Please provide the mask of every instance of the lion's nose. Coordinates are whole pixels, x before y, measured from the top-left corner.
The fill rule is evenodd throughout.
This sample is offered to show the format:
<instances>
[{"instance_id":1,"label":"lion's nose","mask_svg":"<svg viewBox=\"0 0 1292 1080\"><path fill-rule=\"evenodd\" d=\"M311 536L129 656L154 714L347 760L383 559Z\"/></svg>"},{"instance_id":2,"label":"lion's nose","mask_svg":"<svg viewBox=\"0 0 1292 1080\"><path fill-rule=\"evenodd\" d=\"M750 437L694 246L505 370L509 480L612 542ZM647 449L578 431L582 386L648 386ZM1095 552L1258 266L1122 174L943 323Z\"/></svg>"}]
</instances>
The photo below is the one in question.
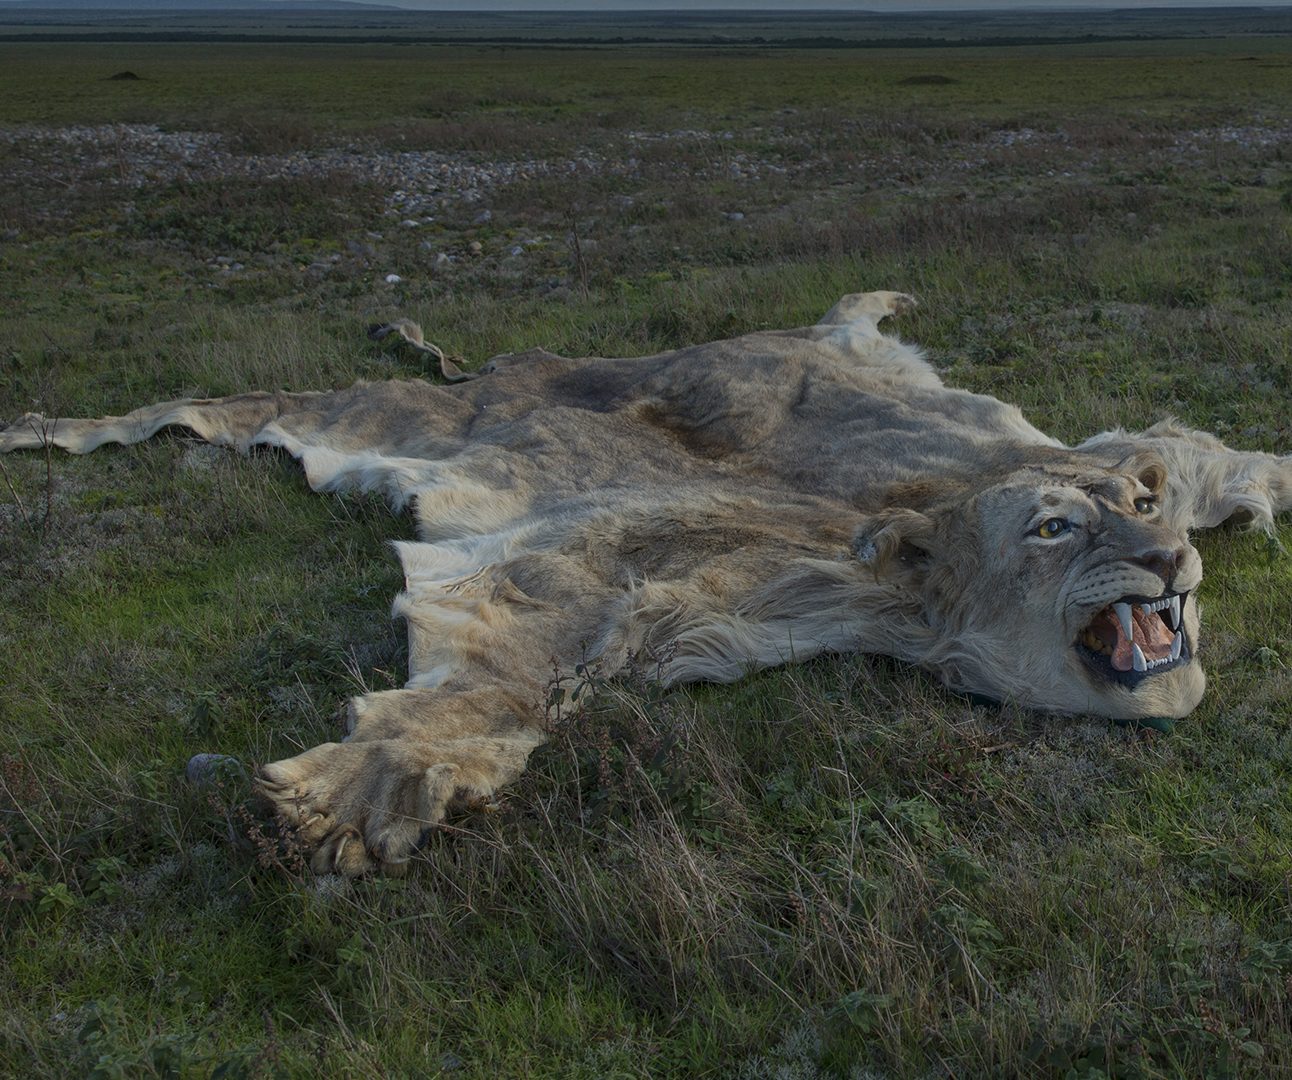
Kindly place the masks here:
<instances>
[{"instance_id":1,"label":"lion's nose","mask_svg":"<svg viewBox=\"0 0 1292 1080\"><path fill-rule=\"evenodd\" d=\"M1128 561L1144 567L1162 578L1164 582L1169 584L1174 578L1187 553L1183 546L1174 549L1159 547L1150 548L1143 551Z\"/></svg>"}]
</instances>

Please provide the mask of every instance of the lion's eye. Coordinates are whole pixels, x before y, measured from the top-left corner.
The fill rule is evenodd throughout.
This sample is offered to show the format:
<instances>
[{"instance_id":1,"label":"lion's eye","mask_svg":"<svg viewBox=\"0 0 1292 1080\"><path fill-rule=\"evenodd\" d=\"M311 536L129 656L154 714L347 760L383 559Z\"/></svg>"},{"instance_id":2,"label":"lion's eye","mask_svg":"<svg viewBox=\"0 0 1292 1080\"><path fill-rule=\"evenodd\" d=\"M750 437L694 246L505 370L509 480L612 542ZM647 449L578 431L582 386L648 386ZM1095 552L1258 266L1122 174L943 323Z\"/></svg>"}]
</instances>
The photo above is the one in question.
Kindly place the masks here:
<instances>
[{"instance_id":1,"label":"lion's eye","mask_svg":"<svg viewBox=\"0 0 1292 1080\"><path fill-rule=\"evenodd\" d=\"M1036 531L1038 536L1045 539L1053 539L1064 533L1070 528L1070 524L1066 519L1052 518L1041 523Z\"/></svg>"},{"instance_id":2,"label":"lion's eye","mask_svg":"<svg viewBox=\"0 0 1292 1080\"><path fill-rule=\"evenodd\" d=\"M1134 500L1134 507L1137 512L1141 514L1146 514L1150 513L1154 510L1156 503L1154 499L1149 497L1139 497Z\"/></svg>"}]
</instances>

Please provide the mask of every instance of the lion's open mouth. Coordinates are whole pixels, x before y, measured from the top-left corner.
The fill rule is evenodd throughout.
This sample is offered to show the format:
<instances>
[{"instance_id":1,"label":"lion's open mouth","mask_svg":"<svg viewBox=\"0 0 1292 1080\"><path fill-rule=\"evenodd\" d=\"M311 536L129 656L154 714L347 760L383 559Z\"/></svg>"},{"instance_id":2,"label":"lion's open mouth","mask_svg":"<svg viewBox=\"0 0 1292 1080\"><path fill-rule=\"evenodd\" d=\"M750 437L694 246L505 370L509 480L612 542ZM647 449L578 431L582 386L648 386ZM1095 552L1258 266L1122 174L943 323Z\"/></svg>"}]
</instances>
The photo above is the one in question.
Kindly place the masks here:
<instances>
[{"instance_id":1,"label":"lion's open mouth","mask_svg":"<svg viewBox=\"0 0 1292 1080\"><path fill-rule=\"evenodd\" d=\"M1183 614L1189 593L1172 593L1156 598L1126 597L1108 606L1096 615L1078 637L1076 648L1083 659L1093 670L1123 683L1133 684L1148 676L1159 674L1188 662L1190 651L1184 629Z\"/></svg>"}]
</instances>

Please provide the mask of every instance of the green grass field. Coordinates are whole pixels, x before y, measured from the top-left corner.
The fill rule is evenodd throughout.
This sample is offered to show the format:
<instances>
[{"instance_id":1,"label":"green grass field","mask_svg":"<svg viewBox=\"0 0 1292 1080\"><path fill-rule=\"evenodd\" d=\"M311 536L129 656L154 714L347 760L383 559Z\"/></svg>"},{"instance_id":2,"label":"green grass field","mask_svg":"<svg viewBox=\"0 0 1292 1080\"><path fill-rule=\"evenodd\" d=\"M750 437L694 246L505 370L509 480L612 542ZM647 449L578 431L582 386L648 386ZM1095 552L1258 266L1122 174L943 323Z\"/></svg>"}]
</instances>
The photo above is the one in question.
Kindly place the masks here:
<instances>
[{"instance_id":1,"label":"green grass field","mask_svg":"<svg viewBox=\"0 0 1292 1080\"><path fill-rule=\"evenodd\" d=\"M336 736L344 698L404 681L403 633L387 616L401 574L384 542L412 532L376 502L313 495L290 460L226 454L174 437L81 458L10 455L0 460L0 1073L13 1076L1130 1077L1276 1076L1292 1070L1292 558L1267 539L1231 529L1201 536L1207 698L1172 734L971 704L912 669L876 657L836 656L729 685L668 691L610 682L578 722L561 726L496 814L465 818L436 834L406 879L347 882L303 874L246 811L243 778L195 789L182 776L190 755L215 750L258 763ZM1292 449L1292 38L1266 38L1020 50L746 51L291 45L0 45L0 417L117 413L155 399L425 374L414 358L369 343L364 325L404 314L469 362L538 344L565 354L627 355L817 319L844 291L908 289L924 303L899 331L926 346L949 382L1016 401L1040 427L1068 440L1173 414L1244 449Z\"/></svg>"}]
</instances>

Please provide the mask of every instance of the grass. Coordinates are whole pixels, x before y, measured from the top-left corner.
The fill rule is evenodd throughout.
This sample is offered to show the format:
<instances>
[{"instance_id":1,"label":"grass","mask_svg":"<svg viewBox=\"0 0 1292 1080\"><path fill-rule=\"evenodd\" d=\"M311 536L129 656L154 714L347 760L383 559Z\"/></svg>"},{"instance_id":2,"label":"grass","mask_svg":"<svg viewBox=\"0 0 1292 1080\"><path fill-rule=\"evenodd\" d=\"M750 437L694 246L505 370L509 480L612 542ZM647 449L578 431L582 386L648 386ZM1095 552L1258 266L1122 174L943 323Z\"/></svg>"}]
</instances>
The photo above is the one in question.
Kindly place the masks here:
<instances>
[{"instance_id":1,"label":"grass","mask_svg":"<svg viewBox=\"0 0 1292 1080\"><path fill-rule=\"evenodd\" d=\"M876 657L832 657L722 687L599 686L594 706L539 753L498 814L465 818L435 836L407 880L314 880L238 809L246 792L236 771L210 789L185 783L184 762L203 750L268 761L337 735L336 706L349 694L403 683L402 633L385 616L399 573L382 544L411 530L372 501L313 496L292 464L270 454L244 459L165 438L80 459L7 456L0 482L0 904L6 976L0 983L0 1071L10 1075L1042 1076L1145 1077L1281 1075L1292 1067L1292 675L1292 563L1263 540L1231 530L1202 536L1208 697L1171 735L988 708L951 695L920 673ZM0 413L101 414L162 398L422 374L414 359L367 343L362 326L398 314L417 318L444 348L474 359L539 344L567 354L631 354L817 318L841 293L865 286L911 289L925 302L900 330L928 347L950 383L1001 395L1063 439L1176 414L1247 449L1289 449L1290 41L1272 38L1133 48L704 55L665 50L436 51L433 62L394 46L36 45L0 48L0 288L10 299L0 340ZM481 183L476 199L443 198L405 229L389 183L352 167L245 174L253 161L317 162L351 144L368 159L429 150L454 167L571 160ZM39 128L128 122L223 135L231 157L211 175L178 176L122 126L85 145L41 138ZM148 77L138 84L100 81L125 67Z\"/></svg>"}]
</instances>

